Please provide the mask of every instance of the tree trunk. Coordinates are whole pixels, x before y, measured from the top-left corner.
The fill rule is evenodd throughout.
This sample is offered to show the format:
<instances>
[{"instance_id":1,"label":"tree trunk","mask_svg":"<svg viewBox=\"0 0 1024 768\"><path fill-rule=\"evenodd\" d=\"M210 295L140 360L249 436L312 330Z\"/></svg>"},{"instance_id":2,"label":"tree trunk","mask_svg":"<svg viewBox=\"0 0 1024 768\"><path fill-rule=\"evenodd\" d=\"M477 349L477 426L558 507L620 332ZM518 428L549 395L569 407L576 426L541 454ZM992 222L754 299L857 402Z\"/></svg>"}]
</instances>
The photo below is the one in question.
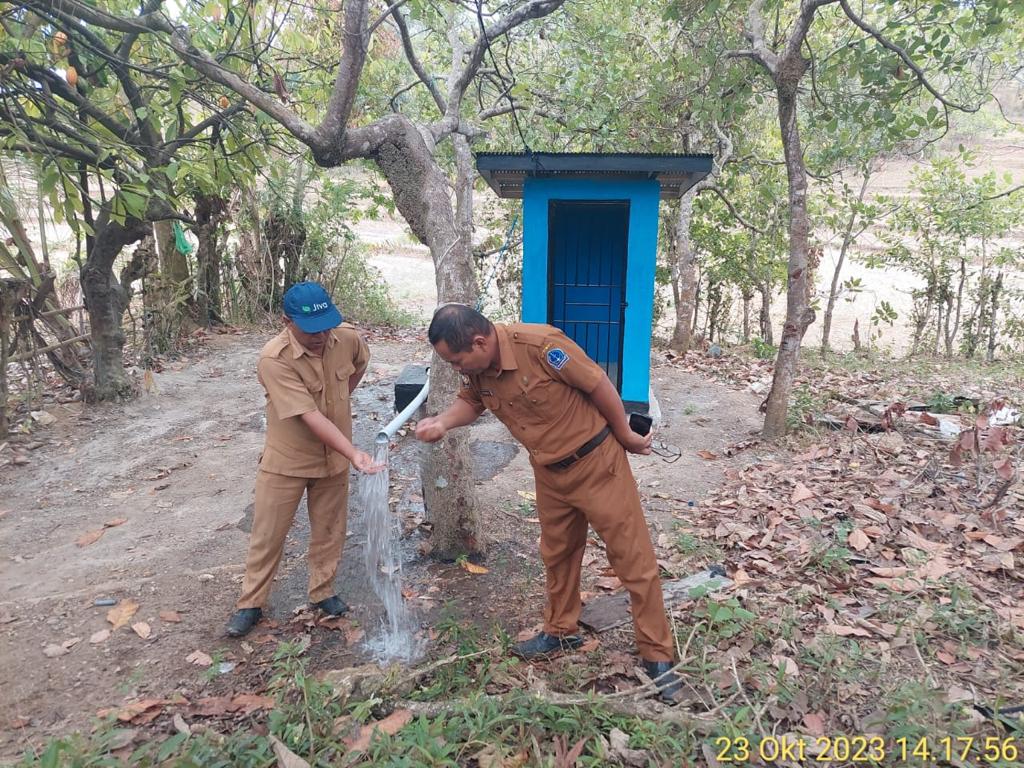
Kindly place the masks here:
<instances>
[{"instance_id":1,"label":"tree trunk","mask_svg":"<svg viewBox=\"0 0 1024 768\"><path fill-rule=\"evenodd\" d=\"M196 290L196 301L197 317L200 323L208 327L213 324L221 321L220 274L220 256L218 246L220 228L226 208L226 201L219 197L214 196L198 195L196 199L195 215L196 223L195 233L198 241L196 252L197 271Z\"/></svg>"},{"instance_id":2,"label":"tree trunk","mask_svg":"<svg viewBox=\"0 0 1024 768\"><path fill-rule=\"evenodd\" d=\"M742 343L747 345L750 341L750 325L751 303L753 297L753 293L746 290L742 292L743 311L742 320Z\"/></svg>"},{"instance_id":3,"label":"tree trunk","mask_svg":"<svg viewBox=\"0 0 1024 768\"><path fill-rule=\"evenodd\" d=\"M1001 270L997 274L996 278L992 286L990 299L991 305L989 316L988 339L986 357L986 361L990 363L994 362L997 336L997 325L998 303L999 298L1003 285L1003 274Z\"/></svg>"},{"instance_id":4,"label":"tree trunk","mask_svg":"<svg viewBox=\"0 0 1024 768\"><path fill-rule=\"evenodd\" d=\"M946 355L949 360L953 357L953 343L959 330L963 303L963 293L966 280L966 259L962 256L960 260L960 276L955 303L955 317L951 331L947 333L946 346Z\"/></svg>"},{"instance_id":5,"label":"tree trunk","mask_svg":"<svg viewBox=\"0 0 1024 768\"><path fill-rule=\"evenodd\" d=\"M296 280L301 255L307 235L306 229L301 217L295 219L291 212L286 213L275 209L268 213L264 226L264 232L266 239L268 262L267 275L270 300L268 308L271 312L279 310L284 293Z\"/></svg>"},{"instance_id":6,"label":"tree trunk","mask_svg":"<svg viewBox=\"0 0 1024 768\"><path fill-rule=\"evenodd\" d=\"M696 313L695 305L697 286L696 254L693 248L690 233L694 199L698 190L692 187L681 197L675 230L675 236L670 257L670 264L675 310L675 324L670 344L671 348L681 354L686 352L692 344L692 335L693 319Z\"/></svg>"},{"instance_id":7,"label":"tree trunk","mask_svg":"<svg viewBox=\"0 0 1024 768\"><path fill-rule=\"evenodd\" d=\"M830 349L830 333L834 309L838 296L839 283L842 269L848 249L853 239L853 233L858 214L858 206L863 203L871 175L871 167L869 163L865 169L856 205L851 206L851 211L846 223L843 240L833 274L826 308L823 319L822 341L820 353L824 357Z\"/></svg>"},{"instance_id":8,"label":"tree trunk","mask_svg":"<svg viewBox=\"0 0 1024 768\"><path fill-rule=\"evenodd\" d=\"M771 309L771 288L769 283L765 282L759 286L761 301L759 311L759 329L761 338L767 345L774 345L774 340L773 327L770 313Z\"/></svg>"},{"instance_id":9,"label":"tree trunk","mask_svg":"<svg viewBox=\"0 0 1024 768\"><path fill-rule=\"evenodd\" d=\"M692 333L696 333L698 321L699 312L703 296L701 291L702 277L701 271L698 268L695 284L693 304L693 310L691 328Z\"/></svg>"},{"instance_id":10,"label":"tree trunk","mask_svg":"<svg viewBox=\"0 0 1024 768\"><path fill-rule=\"evenodd\" d=\"M474 169L468 142L459 135L453 136L456 161L456 209L452 208L449 179L437 163L423 137L410 122L399 119L392 127L391 134L375 152L374 159L390 185L399 211L417 237L429 247L435 267L438 303L459 302L473 306L478 298L472 258L472 217ZM432 524L431 555L443 560L453 560L462 555L480 553L484 550L469 451L469 429L452 430L442 441L423 449L420 465L425 507ZM432 359L427 410L433 415L450 405L462 384L458 374L435 354Z\"/></svg>"},{"instance_id":11,"label":"tree trunk","mask_svg":"<svg viewBox=\"0 0 1024 768\"><path fill-rule=\"evenodd\" d=\"M94 400L112 400L130 396L134 388L124 368L123 353L125 337L122 325L122 316L127 304L127 293L114 275L113 264L123 248L145 237L150 231L150 224L132 218L122 224L111 220L107 209L102 211L96 222L96 231L91 248L81 269L80 278L85 304L89 314L94 354L94 391L88 394Z\"/></svg>"},{"instance_id":12,"label":"tree trunk","mask_svg":"<svg viewBox=\"0 0 1024 768\"><path fill-rule=\"evenodd\" d=\"M767 399L765 419L762 433L765 439L776 439L786 434L789 399L797 369L802 338L816 316L810 305L811 276L808 262L809 232L810 227L807 209L807 182L797 118L797 86L808 64L798 55L792 59L786 59L782 70L776 77L780 129L787 169L790 214L787 301L787 312L775 365L772 387Z\"/></svg>"}]
</instances>

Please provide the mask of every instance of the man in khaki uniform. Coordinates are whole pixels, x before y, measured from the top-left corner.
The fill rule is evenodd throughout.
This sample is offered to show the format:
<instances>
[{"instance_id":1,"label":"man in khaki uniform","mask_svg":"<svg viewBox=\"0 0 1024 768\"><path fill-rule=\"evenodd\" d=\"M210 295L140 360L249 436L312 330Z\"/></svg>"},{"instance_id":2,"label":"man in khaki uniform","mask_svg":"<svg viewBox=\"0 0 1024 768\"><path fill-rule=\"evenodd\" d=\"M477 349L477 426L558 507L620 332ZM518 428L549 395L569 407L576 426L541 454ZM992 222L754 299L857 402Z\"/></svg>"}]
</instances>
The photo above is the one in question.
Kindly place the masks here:
<instances>
[{"instance_id":1,"label":"man in khaki uniform","mask_svg":"<svg viewBox=\"0 0 1024 768\"><path fill-rule=\"evenodd\" d=\"M353 446L350 395L362 378L369 360L369 349L353 326L345 323L324 288L316 283L296 283L286 293L283 301L285 328L261 350L257 368L258 378L265 391L267 431L256 482L254 515L241 597L226 630L228 635L236 638L247 634L261 617L295 512L305 491L311 528L308 556L309 581L308 592L311 606L331 615L343 615L349 608L334 592L333 584L346 537L349 464L363 473L379 471L371 457Z\"/></svg>"},{"instance_id":2,"label":"man in khaki uniform","mask_svg":"<svg viewBox=\"0 0 1024 768\"><path fill-rule=\"evenodd\" d=\"M661 697L670 700L681 684L672 670L675 645L664 607L657 562L626 452L650 454L651 437L631 432L620 397L603 370L560 330L544 324L494 324L467 305L443 305L435 314L427 334L438 355L466 377L466 384L453 404L440 415L420 420L415 435L426 442L440 441L449 429L469 425L487 409L504 423L529 452L535 475L538 514L541 525L541 555L546 568L547 602L543 632L514 646L513 651L525 659L545 657L583 644L576 634L581 610L580 586L581 568L589 523L604 541L611 566L629 592L638 648L647 673L657 681Z\"/></svg>"}]
</instances>

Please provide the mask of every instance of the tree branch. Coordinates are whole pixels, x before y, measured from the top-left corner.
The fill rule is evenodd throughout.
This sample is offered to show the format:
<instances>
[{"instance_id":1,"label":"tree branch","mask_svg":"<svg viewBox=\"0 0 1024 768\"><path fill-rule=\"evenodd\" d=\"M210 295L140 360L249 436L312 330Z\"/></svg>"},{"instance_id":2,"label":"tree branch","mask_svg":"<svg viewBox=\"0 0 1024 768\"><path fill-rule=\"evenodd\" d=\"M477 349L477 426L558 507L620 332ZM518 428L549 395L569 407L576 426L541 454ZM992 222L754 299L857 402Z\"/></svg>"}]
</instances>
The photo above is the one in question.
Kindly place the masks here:
<instances>
[{"instance_id":1,"label":"tree branch","mask_svg":"<svg viewBox=\"0 0 1024 768\"><path fill-rule=\"evenodd\" d=\"M246 108L249 102L242 100L226 109L218 112L194 126L173 140L164 144L160 149L159 156L155 161L155 165L163 165L183 146L189 143L212 126L220 124Z\"/></svg>"},{"instance_id":2,"label":"tree branch","mask_svg":"<svg viewBox=\"0 0 1024 768\"><path fill-rule=\"evenodd\" d=\"M186 30L177 28L167 19L155 13L142 14L132 19L123 18L92 7L79 0L39 0L36 5L49 8L59 5L63 12L87 23L110 30L128 32L159 32L168 35L168 42L177 55L198 72L234 91L282 125L301 141L313 149L318 141L314 128L271 95L242 80L239 76L193 45Z\"/></svg>"},{"instance_id":3,"label":"tree branch","mask_svg":"<svg viewBox=\"0 0 1024 768\"><path fill-rule=\"evenodd\" d=\"M434 79L424 68L416 55L406 22L399 9L395 7L391 13L392 17L397 25L407 61L419 80L428 90L442 115L447 111L447 106L444 98Z\"/></svg>"},{"instance_id":4,"label":"tree branch","mask_svg":"<svg viewBox=\"0 0 1024 768\"><path fill-rule=\"evenodd\" d=\"M124 141L131 141L132 131L129 126L119 122L91 102L75 89L71 88L65 80L52 71L35 64L27 63L27 74L36 82L45 83L50 92L57 95L97 121L113 134Z\"/></svg>"},{"instance_id":5,"label":"tree branch","mask_svg":"<svg viewBox=\"0 0 1024 768\"><path fill-rule=\"evenodd\" d=\"M342 46L342 53L333 89L327 104L324 118L313 137L315 145L310 145L318 162L331 162L332 152L341 146L345 139L345 130L357 92L358 84L366 60L368 36L366 32L367 22L368 0L348 0L345 7Z\"/></svg>"},{"instance_id":6,"label":"tree branch","mask_svg":"<svg viewBox=\"0 0 1024 768\"><path fill-rule=\"evenodd\" d=\"M371 24L369 26L366 33L368 39L377 27L382 23L393 13L409 0L399 0L391 5Z\"/></svg>"},{"instance_id":7,"label":"tree branch","mask_svg":"<svg viewBox=\"0 0 1024 768\"><path fill-rule=\"evenodd\" d=\"M464 93L480 66L490 41L499 37L527 21L548 15L564 4L565 0L529 0L501 18L493 25L482 30L470 50L468 59L462 70L451 80L447 102L447 109L442 119L432 130L435 136L442 136L458 129L459 111Z\"/></svg>"},{"instance_id":8,"label":"tree branch","mask_svg":"<svg viewBox=\"0 0 1024 768\"><path fill-rule=\"evenodd\" d=\"M715 185L709 184L699 191L710 191L717 195L727 207L732 215L744 227L758 234L764 235L767 231L750 223L741 216L722 189Z\"/></svg>"},{"instance_id":9,"label":"tree branch","mask_svg":"<svg viewBox=\"0 0 1024 768\"><path fill-rule=\"evenodd\" d=\"M906 51L892 42L881 33L856 14L850 6L848 0L838 0L845 14L855 25L875 39L881 46L894 53L912 70L920 83L935 98L947 108L970 113L976 112L980 109L980 105L972 107L955 103L948 100L932 85L921 68Z\"/></svg>"},{"instance_id":10,"label":"tree branch","mask_svg":"<svg viewBox=\"0 0 1024 768\"><path fill-rule=\"evenodd\" d=\"M148 118L143 118L138 115L146 109L147 105L136 82L132 78L126 60L118 57L108 48L103 40L91 30L79 23L77 18L64 10L62 1L44 0L38 3L26 3L30 6L39 6L40 10L58 21L69 36L80 36L86 39L91 47L101 56L108 61L128 101L139 138L150 150L158 145L158 139ZM132 42L138 33L131 34Z\"/></svg>"},{"instance_id":11,"label":"tree branch","mask_svg":"<svg viewBox=\"0 0 1024 768\"><path fill-rule=\"evenodd\" d=\"M808 33L816 12L821 7L835 2L838 0L802 0L800 11L793 27L788 34L786 45L781 58L789 60L794 60L801 57L801 49Z\"/></svg>"}]
</instances>

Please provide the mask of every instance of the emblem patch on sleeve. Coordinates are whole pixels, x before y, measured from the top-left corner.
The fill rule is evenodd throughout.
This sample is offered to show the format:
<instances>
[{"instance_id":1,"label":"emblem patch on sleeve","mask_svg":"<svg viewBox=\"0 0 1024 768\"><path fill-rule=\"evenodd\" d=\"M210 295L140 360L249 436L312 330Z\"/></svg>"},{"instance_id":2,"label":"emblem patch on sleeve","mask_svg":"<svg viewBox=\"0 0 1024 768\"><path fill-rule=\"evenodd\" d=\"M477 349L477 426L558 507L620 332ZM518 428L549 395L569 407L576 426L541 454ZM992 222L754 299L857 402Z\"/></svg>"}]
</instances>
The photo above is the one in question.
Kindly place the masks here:
<instances>
[{"instance_id":1,"label":"emblem patch on sleeve","mask_svg":"<svg viewBox=\"0 0 1024 768\"><path fill-rule=\"evenodd\" d=\"M558 348L553 348L548 351L546 356L549 364L556 370L561 370L570 359L568 355L562 350Z\"/></svg>"}]
</instances>

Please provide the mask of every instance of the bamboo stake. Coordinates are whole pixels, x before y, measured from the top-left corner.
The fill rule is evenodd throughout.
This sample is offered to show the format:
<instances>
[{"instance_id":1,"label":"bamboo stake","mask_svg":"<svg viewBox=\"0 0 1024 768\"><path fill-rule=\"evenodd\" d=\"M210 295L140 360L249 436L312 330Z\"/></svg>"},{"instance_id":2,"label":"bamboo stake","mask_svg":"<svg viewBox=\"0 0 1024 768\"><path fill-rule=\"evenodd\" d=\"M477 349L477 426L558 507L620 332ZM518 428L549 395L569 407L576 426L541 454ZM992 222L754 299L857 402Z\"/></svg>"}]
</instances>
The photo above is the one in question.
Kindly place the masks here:
<instances>
[{"instance_id":1,"label":"bamboo stake","mask_svg":"<svg viewBox=\"0 0 1024 768\"><path fill-rule=\"evenodd\" d=\"M21 353L8 359L8 362L23 362L27 360L35 358L42 354L61 348L80 341L86 340L91 338L91 333L88 333L43 347L34 349L30 351Z\"/></svg>"}]
</instances>

